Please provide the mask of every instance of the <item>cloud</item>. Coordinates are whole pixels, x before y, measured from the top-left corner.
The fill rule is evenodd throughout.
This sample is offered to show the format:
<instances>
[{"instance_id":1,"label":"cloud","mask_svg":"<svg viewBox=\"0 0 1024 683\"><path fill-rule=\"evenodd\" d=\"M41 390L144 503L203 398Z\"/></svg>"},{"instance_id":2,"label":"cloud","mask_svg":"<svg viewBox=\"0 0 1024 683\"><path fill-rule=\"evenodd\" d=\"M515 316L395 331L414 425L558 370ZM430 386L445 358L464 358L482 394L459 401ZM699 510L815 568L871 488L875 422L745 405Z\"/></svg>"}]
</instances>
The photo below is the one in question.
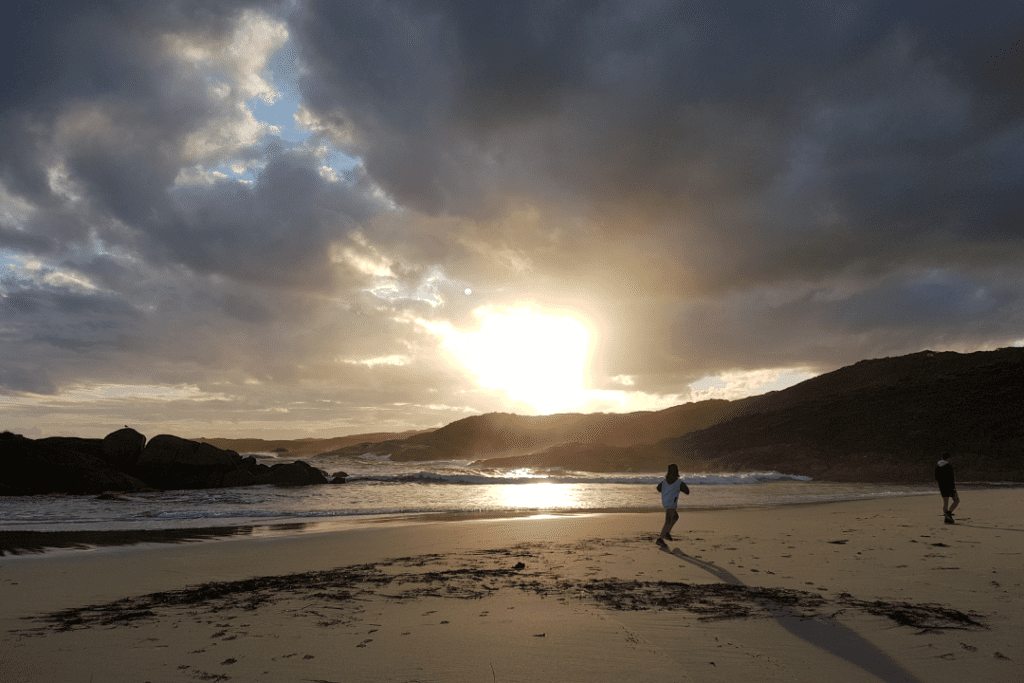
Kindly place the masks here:
<instances>
[{"instance_id":1,"label":"cloud","mask_svg":"<svg viewBox=\"0 0 1024 683\"><path fill-rule=\"evenodd\" d=\"M510 408L500 396L445 360L440 342L412 319L472 334L480 307L571 311L594 331L588 387L594 406L648 405L694 396L691 383L721 376L729 391L753 391L758 372L818 372L868 357L935 348L982 349L1019 340L1024 309L1018 275L1024 259L1024 116L1021 112L1024 10L1018 3L983 0L964 13L962 3L739 3L584 0L519 4L395 0L367 3L168 0L160 3L14 3L0 33L7 68L0 79L0 261L9 265L0 282L0 388L57 396L69 386L187 386L222 397L217 413L245 422L245 411L278 407L274 424L394 424L403 409L412 425L434 424L442 405L460 411ZM263 104L292 97L308 141L289 142L259 116ZM175 410L199 419L181 400Z\"/></svg>"}]
</instances>

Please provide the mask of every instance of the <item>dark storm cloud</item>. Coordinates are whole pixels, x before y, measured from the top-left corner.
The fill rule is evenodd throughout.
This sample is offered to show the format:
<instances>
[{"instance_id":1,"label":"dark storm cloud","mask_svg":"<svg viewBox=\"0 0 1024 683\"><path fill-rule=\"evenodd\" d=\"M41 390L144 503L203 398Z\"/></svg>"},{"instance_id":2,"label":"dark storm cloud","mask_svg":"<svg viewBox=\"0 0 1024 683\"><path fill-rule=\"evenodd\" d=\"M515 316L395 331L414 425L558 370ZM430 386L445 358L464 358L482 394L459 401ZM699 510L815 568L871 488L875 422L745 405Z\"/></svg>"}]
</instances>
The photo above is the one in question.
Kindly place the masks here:
<instances>
[{"instance_id":1,"label":"dark storm cloud","mask_svg":"<svg viewBox=\"0 0 1024 683\"><path fill-rule=\"evenodd\" d=\"M321 175L322 160L310 149L301 149L254 134L236 139L235 127L249 125L237 106L244 100L230 74L217 75L230 89L210 90L210 75L192 67L169 47L168 36L181 36L215 55L225 50L247 9L273 8L280 3L228 2L107 3L100 5L73 3L25 3L13 8L2 30L17 70L5 70L0 101L0 185L26 207L0 229L0 247L46 261L0 282L0 308L5 312L0 348L0 381L7 390L49 393L80 382L156 383L295 380L304 359L312 365L334 357L346 340L344 308L326 323L320 318L334 306L328 297L340 284L329 247L381 208L358 181L327 182ZM175 184L181 171L198 163L214 166L233 160L256 166L256 180L251 185L212 175L197 184Z\"/></svg>"},{"instance_id":2,"label":"dark storm cloud","mask_svg":"<svg viewBox=\"0 0 1024 683\"><path fill-rule=\"evenodd\" d=\"M559 289L619 294L638 278L657 288L655 302L599 305L618 340L620 367L679 367L688 355L671 353L663 324L693 294L713 297L714 306L739 306L735 323L723 326L737 336L731 356L715 362L745 366L762 354L779 362L830 365L825 347L840 341L828 333L847 315L849 329L873 325L879 337L891 330L899 350L913 350L952 323L971 327L977 344L1016 337L1010 322L982 327L964 318L964 309L919 308L913 331L884 311L922 303L915 277L897 272L974 270L965 280L995 278L987 270L1024 259L1024 113L1022 109L1024 6L1013 2L984 2L968 9L958 2L733 3L607 2L501 4L422 1L357 4L307 3L293 24L309 68L301 83L308 105L364 153L368 172L401 202L426 212L488 219L518 201L538 206L551 223L551 206L570 207L601 229L595 234L560 225L533 232L478 227L481 238L528 254L535 271ZM844 279L852 291L876 291L842 305L805 307L802 326L825 333L828 342L799 344L780 332L771 349L750 346L758 326L786 317L778 309L743 317L744 291L767 287L830 288ZM1008 295L978 317L999 311L1005 321L1020 319L1020 298ZM643 267L644 255L673 264L660 282ZM558 230L560 251L549 251L545 240ZM634 244L619 245L619 235L644 237ZM891 273L885 289L871 283Z\"/></svg>"},{"instance_id":3,"label":"dark storm cloud","mask_svg":"<svg viewBox=\"0 0 1024 683\"><path fill-rule=\"evenodd\" d=\"M46 254L56 252L58 245L57 240L14 229L0 224L0 249L7 249L38 254Z\"/></svg>"},{"instance_id":4,"label":"dark storm cloud","mask_svg":"<svg viewBox=\"0 0 1024 683\"><path fill-rule=\"evenodd\" d=\"M470 329L477 306L533 301L586 316L599 336L596 376L636 375L636 389L676 395L688 381L728 370L779 367L825 369L864 358L936 347L976 348L1020 340L1024 309L1018 274L1024 258L1024 5L1018 2L701 2L585 0L509 3L433 0L254 2L173 0L159 3L16 2L0 25L0 48L9 67L0 76L0 201L0 247L21 259L0 284L0 387L47 393L78 382L192 383L213 395L232 387L240 415L280 396L321 401L343 392L345 411L372 403L455 403L473 383L435 358L439 337L418 327L414 317ZM257 9L286 23L291 39L269 68L302 67L297 88L315 134L297 147L261 131L242 106L255 95L233 37L252 17ZM339 181L323 166L325 140L360 163ZM232 163L253 173L250 184L212 172Z\"/></svg>"},{"instance_id":5,"label":"dark storm cloud","mask_svg":"<svg viewBox=\"0 0 1024 683\"><path fill-rule=\"evenodd\" d=\"M204 273L222 273L236 279L328 290L333 276L329 248L332 241L346 238L350 231L379 211L379 207L348 184L329 181L320 176L318 160L307 153L275 150L251 187L231 180L181 188L171 193L173 207L166 219L148 225L146 236L154 256L165 254L174 261Z\"/></svg>"},{"instance_id":6,"label":"dark storm cloud","mask_svg":"<svg viewBox=\"0 0 1024 683\"><path fill-rule=\"evenodd\" d=\"M815 223L814 202L835 202L849 221L888 226L912 213L923 227L947 216L950 203L981 227L1020 208L1017 182L1006 182L1006 163L1021 164L1020 136L997 143L1020 124L1019 83L991 77L984 55L1001 54L1020 39L1024 10L1014 3L990 2L964 13L959 3L798 3L782 6L760 3L530 3L517 7L499 3L394 2L354 4L310 3L297 27L310 69L302 84L309 104L326 114L342 115L364 137L368 168L382 184L426 211L469 210L455 201L464 185L449 173L450 159L481 168L480 154L504 155L504 182L517 165L544 168L544 178L586 195L594 204L632 202L640 215L662 217L689 210L716 220L712 229L737 239L759 228L784 237L792 219ZM807 147L817 147L816 192L795 195L806 206L803 215L769 215L758 221L707 208L707 202L737 202L770 191L782 175L792 175ZM1013 73L1015 58L1007 58L1001 69ZM960 188L960 198L948 199L951 188ZM1002 222L984 229L1007 230Z\"/></svg>"},{"instance_id":7,"label":"dark storm cloud","mask_svg":"<svg viewBox=\"0 0 1024 683\"><path fill-rule=\"evenodd\" d=\"M122 245L157 263L170 261L207 273L294 285L323 287L328 281L328 240L343 236L377 209L349 184L325 182L318 174L319 162L311 154L284 149L280 144L238 150L240 160L267 162L252 188L228 180L171 190L182 167L191 163L188 137L219 117L236 117L236 101L212 99L201 74L173 65L160 50L161 36L176 31L216 45L228 39L241 10L274 3L182 3L110 3L103 5L29 3L7 26L10 50L18 55L19 71L6 79L1 144L4 187L35 203L37 209L21 232L5 228L0 238L9 246L37 253L53 252L51 238L63 245L83 244L95 235L112 245ZM59 156L73 192L83 196L74 206L53 192L49 168Z\"/></svg>"},{"instance_id":8,"label":"dark storm cloud","mask_svg":"<svg viewBox=\"0 0 1024 683\"><path fill-rule=\"evenodd\" d=\"M1024 315L1020 290L1014 275L984 278L940 272L924 274L896 273L855 292L844 294L828 288L792 293L766 291L738 294L723 300L706 300L689 303L677 317L667 338L672 340L670 352L686 360L687 367L712 372L756 347L764 363L780 367L797 367L809 360L833 368L869 357L893 356L932 346L966 350L982 347L1001 334L1024 328Z\"/></svg>"},{"instance_id":9,"label":"dark storm cloud","mask_svg":"<svg viewBox=\"0 0 1024 683\"><path fill-rule=\"evenodd\" d=\"M136 308L119 295L108 292L83 291L63 285L47 284L46 278L55 272L51 269L41 269L32 280L10 277L0 279L0 317L3 321L3 333L0 337L0 389L46 394L54 392L63 384L80 376L84 369L87 376L97 365L118 367L118 361L111 362L110 353L128 351L128 336L138 327L142 317Z\"/></svg>"},{"instance_id":10,"label":"dark storm cloud","mask_svg":"<svg viewBox=\"0 0 1024 683\"><path fill-rule=\"evenodd\" d=\"M133 122L143 128L147 114L151 123L166 126L165 141L191 125L212 105L201 97L199 84L177 74L159 59L160 37L165 32L190 32L213 40L222 39L233 27L233 20L247 7L271 6L276 3L244 2L183 2L139 3L129 2L82 3L74 1L18 0L5 4L5 15L0 30L0 53L6 66L0 79L0 179L9 189L42 204L53 200L45 170L52 157L46 150L55 120L66 105L81 101L100 100L124 104L147 113ZM115 172L112 158L105 164L96 159L98 174ZM151 175L152 157L138 169L142 175ZM88 165L90 153L82 149L79 162ZM137 154L134 161L146 161Z\"/></svg>"}]
</instances>

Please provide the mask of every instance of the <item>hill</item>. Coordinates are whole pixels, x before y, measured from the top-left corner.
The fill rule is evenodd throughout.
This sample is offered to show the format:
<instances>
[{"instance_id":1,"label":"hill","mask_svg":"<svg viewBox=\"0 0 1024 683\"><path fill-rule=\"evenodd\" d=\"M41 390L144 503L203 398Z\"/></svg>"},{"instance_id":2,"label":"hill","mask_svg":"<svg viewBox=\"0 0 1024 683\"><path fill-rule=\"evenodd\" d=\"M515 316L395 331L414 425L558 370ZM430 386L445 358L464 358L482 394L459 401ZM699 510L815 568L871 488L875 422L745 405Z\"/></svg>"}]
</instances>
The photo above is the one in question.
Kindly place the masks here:
<instances>
[{"instance_id":1,"label":"hill","mask_svg":"<svg viewBox=\"0 0 1024 683\"><path fill-rule=\"evenodd\" d=\"M400 440L426 433L434 430L413 430L399 433L372 433L319 439L313 438L286 440L267 440L255 438L214 438L198 437L194 441L207 443L221 449L231 450L241 453L278 453L290 457L308 457L353 445L373 443L389 440Z\"/></svg>"},{"instance_id":2,"label":"hill","mask_svg":"<svg viewBox=\"0 0 1024 683\"><path fill-rule=\"evenodd\" d=\"M335 449L323 454L338 455L360 455L369 451L380 454L390 454L393 461L440 460L471 460L492 457L522 455L569 443L591 446L625 447L645 444L710 426L738 413L745 404L720 399L686 404L655 412L645 411L623 414L560 414L545 416L525 416L503 413L493 413L465 418L433 431L406 438L356 444Z\"/></svg>"},{"instance_id":3,"label":"hill","mask_svg":"<svg viewBox=\"0 0 1024 683\"><path fill-rule=\"evenodd\" d=\"M617 447L567 444L521 457L486 460L487 465L558 467L596 471L658 471L674 461L685 471L746 471L773 470L831 481L931 482L933 465L945 451L953 454L959 481L1024 481L1024 348L1010 348L965 354L926 351L905 356L862 361L782 390L734 403L735 410L716 423L641 446Z\"/></svg>"}]
</instances>

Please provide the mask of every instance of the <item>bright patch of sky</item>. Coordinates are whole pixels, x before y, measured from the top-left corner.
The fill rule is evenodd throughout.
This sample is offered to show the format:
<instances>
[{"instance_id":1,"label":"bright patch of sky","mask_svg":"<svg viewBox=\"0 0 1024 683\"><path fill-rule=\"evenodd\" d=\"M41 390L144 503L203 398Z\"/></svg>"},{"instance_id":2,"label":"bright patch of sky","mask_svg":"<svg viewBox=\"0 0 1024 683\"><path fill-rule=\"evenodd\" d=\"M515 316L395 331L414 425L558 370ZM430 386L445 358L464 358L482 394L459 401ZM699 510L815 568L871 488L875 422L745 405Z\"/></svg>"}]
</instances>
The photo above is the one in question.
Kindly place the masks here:
<instances>
[{"instance_id":1,"label":"bright patch of sky","mask_svg":"<svg viewBox=\"0 0 1024 683\"><path fill-rule=\"evenodd\" d=\"M782 390L816 376L815 374L800 369L766 369L753 371L725 373L717 376L708 376L690 384L693 395L692 400L697 401L716 398L730 400Z\"/></svg>"},{"instance_id":2,"label":"bright patch of sky","mask_svg":"<svg viewBox=\"0 0 1024 683\"><path fill-rule=\"evenodd\" d=\"M14 269L23 265L23 260L12 252L4 250L0 250L0 280L9 274L13 274ZM0 282L0 287L2 287L2 282Z\"/></svg>"},{"instance_id":3,"label":"bright patch of sky","mask_svg":"<svg viewBox=\"0 0 1024 683\"><path fill-rule=\"evenodd\" d=\"M448 278L440 267L431 267L424 275L419 282L411 285L402 282L394 278L380 277L374 286L365 290L378 298L390 301L407 300L424 302L435 308L445 304L444 289L454 282L456 289L460 284ZM471 292L467 287L466 292L466 296L470 296Z\"/></svg>"},{"instance_id":4,"label":"bright patch of sky","mask_svg":"<svg viewBox=\"0 0 1024 683\"><path fill-rule=\"evenodd\" d=\"M290 37L284 45L271 56L267 66L267 80L273 83L276 91L274 99L255 95L245 103L256 119L267 126L267 132L292 145L301 145L308 142L313 132L299 124L295 116L302 102L298 86L298 78L302 68ZM360 165L361 160L334 150L325 140L319 143L328 146L328 151L324 158L324 165L337 176ZM214 170L245 181L255 180L253 167L242 169L226 164Z\"/></svg>"},{"instance_id":5,"label":"bright patch of sky","mask_svg":"<svg viewBox=\"0 0 1024 683\"><path fill-rule=\"evenodd\" d=\"M93 403L99 401L159 401L164 402L186 400L190 401L203 400L212 400L223 401L228 399L222 394L205 392L193 385L143 385L97 384L88 386L78 385L64 389L59 394L51 396L21 395L0 395L0 402L15 405L55 405L71 403Z\"/></svg>"}]
</instances>

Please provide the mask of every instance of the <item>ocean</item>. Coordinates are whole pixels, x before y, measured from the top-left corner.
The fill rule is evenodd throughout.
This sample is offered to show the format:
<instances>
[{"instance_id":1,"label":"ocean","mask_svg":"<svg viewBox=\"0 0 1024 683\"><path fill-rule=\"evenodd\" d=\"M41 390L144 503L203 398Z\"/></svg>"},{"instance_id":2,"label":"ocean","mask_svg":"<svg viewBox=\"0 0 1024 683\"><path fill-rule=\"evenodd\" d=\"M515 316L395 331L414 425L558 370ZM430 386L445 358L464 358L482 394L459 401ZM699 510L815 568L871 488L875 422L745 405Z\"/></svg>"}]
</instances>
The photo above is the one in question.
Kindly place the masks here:
<instances>
[{"instance_id":1,"label":"ocean","mask_svg":"<svg viewBox=\"0 0 1024 683\"><path fill-rule=\"evenodd\" d=\"M180 530L232 526L287 532L353 525L374 520L410 520L426 514L467 515L522 515L661 510L660 496L654 488L663 476L662 472L601 474L570 471L471 467L469 461L392 462L389 458L367 454L359 457L315 456L304 460L329 473L344 471L349 475L347 484L300 487L264 486L88 496L53 495L22 497L0 497L0 531L68 532L83 531ZM830 483L778 472L713 473L683 472L692 494L680 497L679 509L764 506L899 496L936 494L933 486ZM295 460L269 453L252 453L261 462L268 464Z\"/></svg>"}]
</instances>

